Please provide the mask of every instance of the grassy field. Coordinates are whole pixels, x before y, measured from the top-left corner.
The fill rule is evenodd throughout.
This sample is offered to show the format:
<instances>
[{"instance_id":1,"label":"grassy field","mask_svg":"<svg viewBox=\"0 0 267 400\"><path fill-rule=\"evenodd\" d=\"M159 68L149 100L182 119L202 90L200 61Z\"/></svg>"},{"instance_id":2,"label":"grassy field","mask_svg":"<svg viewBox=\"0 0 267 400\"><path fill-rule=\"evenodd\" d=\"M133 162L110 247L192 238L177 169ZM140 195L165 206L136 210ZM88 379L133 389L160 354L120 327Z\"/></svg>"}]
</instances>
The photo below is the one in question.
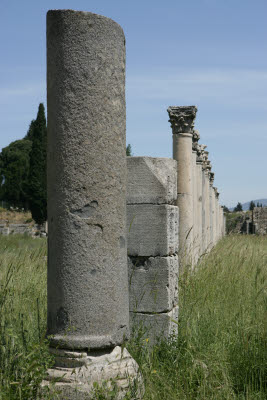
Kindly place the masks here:
<instances>
[{"instance_id":1,"label":"grassy field","mask_svg":"<svg viewBox=\"0 0 267 400\"><path fill-rule=\"evenodd\" d=\"M247 236L230 236L223 239L202 262L194 273L189 275L185 272L180 277L179 290L180 312L178 328L179 335L168 342L162 342L150 349L145 336L129 341L127 347L139 364L144 378L146 391L145 400L202 399L267 399L267 237ZM0 400L13 399L35 399L39 383L43 379L46 369L52 362L48 352L45 337L46 313L46 239L33 239L22 236L0 237L0 389ZM114 399L112 394L101 394L94 399Z\"/></svg>"}]
</instances>

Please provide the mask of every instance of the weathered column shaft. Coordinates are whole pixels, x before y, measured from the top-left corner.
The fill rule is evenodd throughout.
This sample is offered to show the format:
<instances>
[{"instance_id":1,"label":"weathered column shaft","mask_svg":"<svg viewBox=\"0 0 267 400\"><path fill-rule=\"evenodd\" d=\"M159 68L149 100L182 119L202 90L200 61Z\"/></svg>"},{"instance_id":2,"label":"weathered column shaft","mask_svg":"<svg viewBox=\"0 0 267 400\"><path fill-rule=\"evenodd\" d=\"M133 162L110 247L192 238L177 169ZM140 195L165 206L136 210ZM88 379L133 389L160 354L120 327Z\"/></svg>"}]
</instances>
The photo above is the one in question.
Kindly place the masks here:
<instances>
[{"instance_id":1,"label":"weathered column shaft","mask_svg":"<svg viewBox=\"0 0 267 400\"><path fill-rule=\"evenodd\" d=\"M177 162L178 173L177 176L177 204L179 208L179 226L180 230L179 243L180 254L187 255L187 259L192 258L193 228L193 196L192 173L192 138L195 116L198 109L194 106L190 106L188 107L169 107L168 110L173 133L173 157Z\"/></svg>"},{"instance_id":2,"label":"weathered column shaft","mask_svg":"<svg viewBox=\"0 0 267 400\"><path fill-rule=\"evenodd\" d=\"M203 224L202 217L202 162L197 162L196 166L197 186L197 218L198 238L198 251L199 249L198 257L199 255L200 257L203 252L202 230L202 222Z\"/></svg>"},{"instance_id":3,"label":"weathered column shaft","mask_svg":"<svg viewBox=\"0 0 267 400\"><path fill-rule=\"evenodd\" d=\"M205 216L205 223L206 221L205 228L205 232L206 246L206 250L210 248L210 191L209 178L209 174L207 170L205 172L205 189L206 193L205 204L205 211L206 209Z\"/></svg>"},{"instance_id":4,"label":"weathered column shaft","mask_svg":"<svg viewBox=\"0 0 267 400\"><path fill-rule=\"evenodd\" d=\"M197 156L196 151L192 151L192 170L193 198L193 217L192 244L193 264L196 264L197 262L199 250L198 237L198 231L197 210L197 183L196 162L196 158Z\"/></svg>"},{"instance_id":5,"label":"weathered column shaft","mask_svg":"<svg viewBox=\"0 0 267 400\"><path fill-rule=\"evenodd\" d=\"M68 10L48 11L47 20L47 93L48 115L48 215L49 227L48 250L48 335L53 335L51 345L71 349L89 349L111 348L122 343L123 339L128 336L129 312L126 235L126 169L125 146L125 39L121 27L110 19L95 14Z\"/></svg>"},{"instance_id":6,"label":"weathered column shaft","mask_svg":"<svg viewBox=\"0 0 267 400\"><path fill-rule=\"evenodd\" d=\"M214 173L212 172L210 172L209 177L210 180L209 185L209 190L210 194L209 198L210 204L209 203L210 209L210 247L212 248L214 245L214 210L213 193L213 189Z\"/></svg>"}]
</instances>

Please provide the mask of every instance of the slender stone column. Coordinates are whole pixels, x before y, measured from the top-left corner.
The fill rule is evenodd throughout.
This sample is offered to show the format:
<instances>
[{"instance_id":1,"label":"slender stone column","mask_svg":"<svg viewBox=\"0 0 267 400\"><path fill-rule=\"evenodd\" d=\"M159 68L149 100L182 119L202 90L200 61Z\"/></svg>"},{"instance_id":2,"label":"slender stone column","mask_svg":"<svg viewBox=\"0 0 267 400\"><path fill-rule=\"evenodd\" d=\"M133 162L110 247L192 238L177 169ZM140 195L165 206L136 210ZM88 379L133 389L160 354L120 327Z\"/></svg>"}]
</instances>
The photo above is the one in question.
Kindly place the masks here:
<instances>
[{"instance_id":1,"label":"slender stone column","mask_svg":"<svg viewBox=\"0 0 267 400\"><path fill-rule=\"evenodd\" d=\"M209 181L210 189L210 246L213 247L214 245L214 206L213 191L214 173L212 172L211 171L209 175L210 183Z\"/></svg>"},{"instance_id":2,"label":"slender stone column","mask_svg":"<svg viewBox=\"0 0 267 400\"><path fill-rule=\"evenodd\" d=\"M192 151L192 179L193 207L193 219L192 240L192 263L194 266L197 262L198 254L198 241L197 222L197 211L196 207L197 203L197 185L196 166L196 162L197 152L193 150Z\"/></svg>"},{"instance_id":3,"label":"slender stone column","mask_svg":"<svg viewBox=\"0 0 267 400\"><path fill-rule=\"evenodd\" d=\"M219 194L221 194L217 191L216 197L217 197L216 211L217 213L217 241L221 240L220 239L220 211L219 198Z\"/></svg>"},{"instance_id":4,"label":"slender stone column","mask_svg":"<svg viewBox=\"0 0 267 400\"><path fill-rule=\"evenodd\" d=\"M215 244L217 243L218 239L218 212L217 201L218 203L217 196L217 189L218 188L214 187L214 219L214 236Z\"/></svg>"},{"instance_id":5,"label":"slender stone column","mask_svg":"<svg viewBox=\"0 0 267 400\"><path fill-rule=\"evenodd\" d=\"M220 210L221 218L220 217L221 223L221 237L225 236L224 235L224 215L223 206L220 206Z\"/></svg>"},{"instance_id":6,"label":"slender stone column","mask_svg":"<svg viewBox=\"0 0 267 400\"><path fill-rule=\"evenodd\" d=\"M206 239L207 246L206 248L208 252L211 248L211 226L210 199L210 172L212 167L210 162L211 161L207 160L206 167L206 212L207 216L206 221Z\"/></svg>"},{"instance_id":7,"label":"slender stone column","mask_svg":"<svg viewBox=\"0 0 267 400\"><path fill-rule=\"evenodd\" d=\"M204 251L207 251L209 246L209 242L210 232L209 230L210 226L210 222L209 193L209 179L210 163L208 159L208 156L209 152L204 150L203 176L203 214L204 218L203 231L203 245Z\"/></svg>"},{"instance_id":8,"label":"slender stone column","mask_svg":"<svg viewBox=\"0 0 267 400\"><path fill-rule=\"evenodd\" d=\"M180 107L170 106L168 110L173 136L173 157L177 162L178 166L177 183L177 204L179 208L180 223L179 238L179 250L182 258L185 256L185 262L192 262L193 224L193 196L192 173L192 138L194 125L197 109L195 106L188 106Z\"/></svg>"},{"instance_id":9,"label":"slender stone column","mask_svg":"<svg viewBox=\"0 0 267 400\"><path fill-rule=\"evenodd\" d=\"M197 178L197 212L198 220L197 218L198 235L198 239L199 249L198 258L202 255L204 251L203 244L203 221L204 223L203 216L203 160L204 162L203 156L204 150L206 146L202 145L198 145L197 150L197 155L196 166L197 174L196 172Z\"/></svg>"},{"instance_id":10,"label":"slender stone column","mask_svg":"<svg viewBox=\"0 0 267 400\"><path fill-rule=\"evenodd\" d=\"M197 160L198 142L200 138L199 132L196 130L194 130L192 140L192 161L193 183L193 246L192 244L193 250L193 266L197 263L199 257L200 251L200 246L199 227L198 204L198 183L197 164Z\"/></svg>"},{"instance_id":11,"label":"slender stone column","mask_svg":"<svg viewBox=\"0 0 267 400\"><path fill-rule=\"evenodd\" d=\"M129 308L126 233L126 172L125 139L125 42L123 29L111 19L91 13L68 10L54 10L47 13L47 93L48 115L48 220L49 226L48 249L48 335L52 335L50 342L56 357L56 369L50 371L50 378L57 377L65 399L72 399L75 391L88 393L94 381L114 378L121 373L122 383L127 385L127 375L136 376L136 364L127 352L122 351L120 346L129 333Z\"/></svg>"},{"instance_id":12,"label":"slender stone column","mask_svg":"<svg viewBox=\"0 0 267 400\"><path fill-rule=\"evenodd\" d=\"M206 160L206 154L204 150L203 154L202 171L202 254L205 253L206 249L206 163L205 158Z\"/></svg>"}]
</instances>

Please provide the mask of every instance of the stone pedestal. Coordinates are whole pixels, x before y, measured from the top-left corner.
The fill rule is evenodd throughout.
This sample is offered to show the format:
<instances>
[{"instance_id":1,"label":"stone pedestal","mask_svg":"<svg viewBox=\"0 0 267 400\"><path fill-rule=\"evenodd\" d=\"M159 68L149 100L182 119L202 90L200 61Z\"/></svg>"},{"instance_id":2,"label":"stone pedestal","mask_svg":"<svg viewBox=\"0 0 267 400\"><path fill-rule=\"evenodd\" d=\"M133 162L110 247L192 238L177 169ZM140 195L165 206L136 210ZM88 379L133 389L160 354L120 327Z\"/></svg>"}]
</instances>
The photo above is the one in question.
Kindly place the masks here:
<instances>
[{"instance_id":1,"label":"stone pedestal","mask_svg":"<svg viewBox=\"0 0 267 400\"><path fill-rule=\"evenodd\" d=\"M133 399L141 399L143 394L143 386L141 377L138 371L138 366L126 349L117 346L109 352L105 351L99 352L72 351L59 349L50 349L55 358L57 367L52 369L48 370L47 380L43 381L41 385L41 389L51 384L50 394L60 399L83 400L89 400L91 399L96 387L103 387L108 391L114 388L117 392L116 400L123 400L131 384L131 377L136 376L137 382L135 382L136 390L133 390Z\"/></svg>"},{"instance_id":2,"label":"stone pedestal","mask_svg":"<svg viewBox=\"0 0 267 400\"><path fill-rule=\"evenodd\" d=\"M177 204L179 208L180 227L179 234L179 252L185 263L192 264L193 232L193 190L192 155L192 138L194 125L197 109L195 106L181 107L170 106L168 110L173 136L173 157L177 162Z\"/></svg>"},{"instance_id":3,"label":"stone pedestal","mask_svg":"<svg viewBox=\"0 0 267 400\"><path fill-rule=\"evenodd\" d=\"M129 307L126 240L126 206L125 107L125 39L121 27L111 19L91 13L68 10L54 10L47 13L47 93L48 115L48 156L47 161L48 177L48 222L49 226L48 249L48 330L51 346L59 350L82 351L83 365L88 371L78 371L72 376L66 371L72 391L73 384L79 393L88 392L95 378L99 376L99 382L115 376L117 370L120 376L122 368L131 381L137 377L134 360L129 361L129 355L125 356L128 361L115 368L111 375L109 366L110 356L120 358L120 347L129 334ZM55 371L48 371L51 378L62 368L62 358L56 357ZM59 379L61 388L65 390L65 377ZM63 399L73 399L71 392L67 391ZM101 363L101 374L95 373ZM75 362L70 361L70 367L75 368ZM91 357L92 350L96 359Z\"/></svg>"}]
</instances>

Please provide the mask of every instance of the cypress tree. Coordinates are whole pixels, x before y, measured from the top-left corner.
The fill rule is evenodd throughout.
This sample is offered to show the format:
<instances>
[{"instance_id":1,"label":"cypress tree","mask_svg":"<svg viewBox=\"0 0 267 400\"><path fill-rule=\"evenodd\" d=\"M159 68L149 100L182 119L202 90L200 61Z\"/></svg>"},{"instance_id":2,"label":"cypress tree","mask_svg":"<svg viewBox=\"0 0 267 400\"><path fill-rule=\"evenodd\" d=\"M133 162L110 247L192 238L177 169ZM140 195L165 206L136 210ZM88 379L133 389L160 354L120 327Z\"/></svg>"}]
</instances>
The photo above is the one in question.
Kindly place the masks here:
<instances>
[{"instance_id":1,"label":"cypress tree","mask_svg":"<svg viewBox=\"0 0 267 400\"><path fill-rule=\"evenodd\" d=\"M29 206L32 216L36 223L41 224L45 222L47 218L47 202L46 179L46 155L47 133L46 119L44 105L40 103L36 120L32 122L29 129L32 142L32 148L30 154L30 165L28 186L29 202Z\"/></svg>"},{"instance_id":2,"label":"cypress tree","mask_svg":"<svg viewBox=\"0 0 267 400\"><path fill-rule=\"evenodd\" d=\"M239 202L238 202L236 207L234 208L234 212L236 212L243 211L242 204Z\"/></svg>"},{"instance_id":3,"label":"cypress tree","mask_svg":"<svg viewBox=\"0 0 267 400\"><path fill-rule=\"evenodd\" d=\"M256 206L254 202L255 201L251 201L250 203L249 210L252 211L253 211Z\"/></svg>"},{"instance_id":4,"label":"cypress tree","mask_svg":"<svg viewBox=\"0 0 267 400\"><path fill-rule=\"evenodd\" d=\"M29 139L22 139L11 143L10 145L2 149L0 156L0 199L6 202L10 206L28 209L28 204L27 191L30 155L32 143Z\"/></svg>"},{"instance_id":5,"label":"cypress tree","mask_svg":"<svg viewBox=\"0 0 267 400\"><path fill-rule=\"evenodd\" d=\"M132 156L132 153L131 144L128 144L126 148L126 156Z\"/></svg>"}]
</instances>

